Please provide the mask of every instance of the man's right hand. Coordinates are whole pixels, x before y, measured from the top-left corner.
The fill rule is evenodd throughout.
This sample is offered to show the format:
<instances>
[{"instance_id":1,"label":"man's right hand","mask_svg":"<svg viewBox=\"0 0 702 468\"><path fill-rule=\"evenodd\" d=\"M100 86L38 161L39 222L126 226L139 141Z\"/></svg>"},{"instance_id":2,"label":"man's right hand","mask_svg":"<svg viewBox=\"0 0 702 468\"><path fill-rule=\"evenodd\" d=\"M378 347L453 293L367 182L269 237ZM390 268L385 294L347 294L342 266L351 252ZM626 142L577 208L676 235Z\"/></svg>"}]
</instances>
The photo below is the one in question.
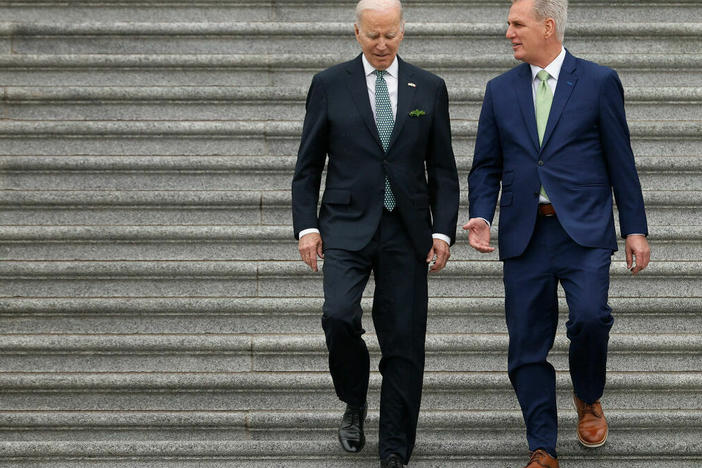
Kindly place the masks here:
<instances>
[{"instance_id":1,"label":"man's right hand","mask_svg":"<svg viewBox=\"0 0 702 468\"><path fill-rule=\"evenodd\" d=\"M471 218L463 227L463 229L468 231L469 244L476 250L482 253L488 253L492 252L496 249L490 246L490 228L487 222L481 218Z\"/></svg>"},{"instance_id":2,"label":"man's right hand","mask_svg":"<svg viewBox=\"0 0 702 468\"><path fill-rule=\"evenodd\" d=\"M324 258L323 251L323 244L320 234L312 232L303 236L299 239L298 248L301 258L314 272L318 272L317 257Z\"/></svg>"}]
</instances>

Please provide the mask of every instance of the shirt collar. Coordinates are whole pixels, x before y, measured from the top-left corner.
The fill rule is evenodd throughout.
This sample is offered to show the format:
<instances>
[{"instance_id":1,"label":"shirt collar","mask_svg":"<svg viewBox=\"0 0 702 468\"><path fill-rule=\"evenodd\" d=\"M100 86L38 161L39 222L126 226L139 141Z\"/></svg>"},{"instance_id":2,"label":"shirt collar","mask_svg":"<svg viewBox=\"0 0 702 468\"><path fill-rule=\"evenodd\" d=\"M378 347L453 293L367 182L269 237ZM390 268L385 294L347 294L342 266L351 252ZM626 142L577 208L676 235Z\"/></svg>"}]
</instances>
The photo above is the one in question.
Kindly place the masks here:
<instances>
[{"instance_id":1,"label":"shirt collar","mask_svg":"<svg viewBox=\"0 0 702 468\"><path fill-rule=\"evenodd\" d=\"M549 64L542 70L546 70L553 79L557 80L565 58L566 52L565 48L563 46L561 51L557 57ZM535 80L538 72L543 69L534 65L530 65L532 74L532 80Z\"/></svg>"},{"instance_id":2,"label":"shirt collar","mask_svg":"<svg viewBox=\"0 0 702 468\"><path fill-rule=\"evenodd\" d=\"M398 74L399 66L397 55L396 54L393 61L386 71L389 76L396 78L398 78ZM375 73L375 69L370 63L365 56L365 54L362 54L362 60L364 68L365 74L367 76Z\"/></svg>"}]
</instances>

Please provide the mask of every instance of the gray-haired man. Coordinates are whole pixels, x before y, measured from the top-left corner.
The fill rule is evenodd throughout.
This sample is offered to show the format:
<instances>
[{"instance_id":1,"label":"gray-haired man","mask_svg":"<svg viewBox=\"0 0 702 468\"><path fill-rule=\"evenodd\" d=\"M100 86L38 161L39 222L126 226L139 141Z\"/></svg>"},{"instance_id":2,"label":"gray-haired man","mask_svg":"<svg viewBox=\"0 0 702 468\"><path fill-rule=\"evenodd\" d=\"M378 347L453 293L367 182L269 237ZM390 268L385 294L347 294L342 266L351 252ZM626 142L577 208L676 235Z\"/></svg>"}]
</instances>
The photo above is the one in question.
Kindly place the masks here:
<instances>
[{"instance_id":1,"label":"gray-haired man","mask_svg":"<svg viewBox=\"0 0 702 468\"><path fill-rule=\"evenodd\" d=\"M360 299L370 275L374 272L375 286L372 315L382 355L379 368L383 378L380 393L379 450L382 467L399 467L408 462L414 447L421 398L427 313L427 264L434 262L429 271L439 272L449 259L449 245L454 242L459 198L458 178L451 143L447 90L443 79L400 60L397 53L404 31L401 3L396 0L363 0L358 3L355 33L363 53L353 60L327 69L314 77L307 99L307 110L293 184L293 222L302 260L316 271L318 257L324 257L324 301L322 321L329 353L329 364L336 393L347 406L339 432L339 441L346 452L359 452L365 444L363 429L369 378L369 356L362 334ZM326 185L319 214L317 206L322 171L328 158Z\"/></svg>"}]
</instances>

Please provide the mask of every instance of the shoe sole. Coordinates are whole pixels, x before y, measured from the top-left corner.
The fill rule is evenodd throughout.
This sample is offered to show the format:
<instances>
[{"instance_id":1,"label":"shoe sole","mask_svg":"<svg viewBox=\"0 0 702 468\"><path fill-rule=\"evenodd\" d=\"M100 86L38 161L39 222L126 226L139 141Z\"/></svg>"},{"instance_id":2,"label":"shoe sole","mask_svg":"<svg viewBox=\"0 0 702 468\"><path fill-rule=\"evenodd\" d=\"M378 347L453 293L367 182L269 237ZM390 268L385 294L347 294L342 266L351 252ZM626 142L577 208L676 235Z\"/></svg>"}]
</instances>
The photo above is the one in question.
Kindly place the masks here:
<instances>
[{"instance_id":1,"label":"shoe sole","mask_svg":"<svg viewBox=\"0 0 702 468\"><path fill-rule=\"evenodd\" d=\"M601 442L593 443L589 443L585 441L581 438L580 434L577 430L576 432L578 437L579 442L585 447L590 448L597 448L602 446L606 443L608 436L608 428L603 439Z\"/></svg>"}]
</instances>

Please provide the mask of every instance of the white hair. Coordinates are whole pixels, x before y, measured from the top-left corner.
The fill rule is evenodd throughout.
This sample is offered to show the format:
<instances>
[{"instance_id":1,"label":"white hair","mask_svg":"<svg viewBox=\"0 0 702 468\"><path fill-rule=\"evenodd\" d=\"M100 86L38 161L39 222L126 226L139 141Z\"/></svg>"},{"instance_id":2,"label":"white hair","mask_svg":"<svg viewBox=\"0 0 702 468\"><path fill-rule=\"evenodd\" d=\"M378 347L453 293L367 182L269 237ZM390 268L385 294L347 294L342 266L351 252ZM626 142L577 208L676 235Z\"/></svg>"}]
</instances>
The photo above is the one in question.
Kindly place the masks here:
<instances>
[{"instance_id":1,"label":"white hair","mask_svg":"<svg viewBox=\"0 0 702 468\"><path fill-rule=\"evenodd\" d=\"M361 15L364 10L384 10L393 7L399 8L400 15L400 19L402 22L403 16L402 5L400 0L361 0L357 3L356 10L356 23L360 25Z\"/></svg>"},{"instance_id":2,"label":"white hair","mask_svg":"<svg viewBox=\"0 0 702 468\"><path fill-rule=\"evenodd\" d=\"M560 42L563 42L567 21L567 16L568 0L534 0L534 11L537 18L542 19L552 18L555 23L557 36ZM513 4L521 0L512 0Z\"/></svg>"}]
</instances>

